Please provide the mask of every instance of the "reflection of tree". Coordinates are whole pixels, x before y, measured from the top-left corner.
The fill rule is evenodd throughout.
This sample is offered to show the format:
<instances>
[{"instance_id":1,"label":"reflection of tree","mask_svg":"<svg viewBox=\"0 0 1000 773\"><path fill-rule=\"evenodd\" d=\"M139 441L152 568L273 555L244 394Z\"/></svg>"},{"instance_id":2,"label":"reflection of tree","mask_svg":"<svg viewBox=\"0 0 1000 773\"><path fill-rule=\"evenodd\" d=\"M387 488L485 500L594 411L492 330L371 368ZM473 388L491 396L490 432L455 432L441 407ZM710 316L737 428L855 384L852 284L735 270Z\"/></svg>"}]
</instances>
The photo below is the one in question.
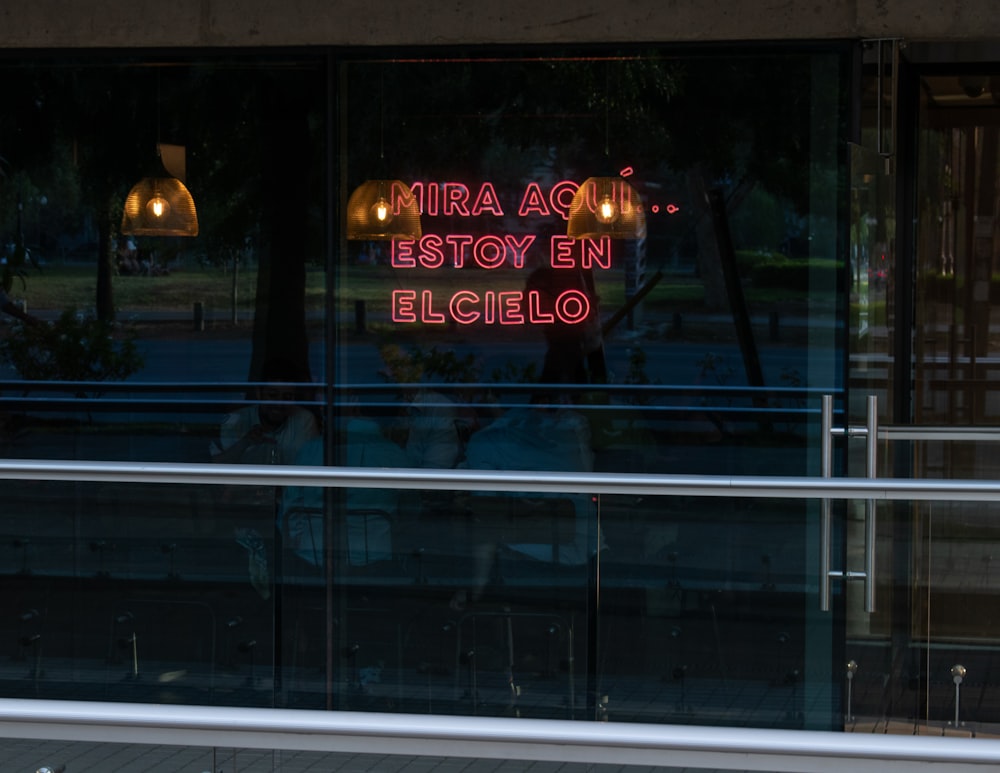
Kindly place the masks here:
<instances>
[{"instance_id":1,"label":"reflection of tree","mask_svg":"<svg viewBox=\"0 0 1000 773\"><path fill-rule=\"evenodd\" d=\"M7 181L0 185L0 204L13 194L13 176L22 169L36 192L53 185L67 192L51 196L46 216L54 223L76 205L69 191L79 186L81 204L98 224L96 304L100 319L113 318L112 259L122 197L152 162L157 139L187 146L189 182L198 204L203 236L182 246L202 251L211 261L251 244L260 260L254 364L275 348L305 352L304 271L309 255L319 255L324 213L309 202L322 202L320 181L326 170L325 99L334 91L344 118L347 189L378 172L411 180L490 180L515 192L542 169L554 178L579 179L633 165L641 192L645 181L676 191L697 190L691 201L697 207L706 188L725 187L730 214L748 192L761 188L796 212L807 212L818 170L836 170L836 142L810 147L817 123L815 56L794 53L745 57L730 49L717 55L538 58L345 63L342 82L325 83L325 69L311 63L226 60L135 62L10 66L0 72L7 108L0 116L0 147L9 165ZM685 221L699 236L701 254L710 255L713 236L709 217ZM674 244L692 235L658 223L652 237ZM701 278L710 284L713 273L707 261Z\"/></svg>"},{"instance_id":2,"label":"reflection of tree","mask_svg":"<svg viewBox=\"0 0 1000 773\"><path fill-rule=\"evenodd\" d=\"M384 135L384 163L393 175L412 180L489 180L515 190L543 170L559 179L613 173L630 164L641 192L644 181L688 193L697 213L699 250L713 253L710 217L702 205L706 190L722 186L732 215L755 189L762 189L797 216L809 211L810 192L820 174L829 174L828 185L836 186L836 144L811 147L818 123L838 121L836 110L818 114L815 106L827 100L813 66L823 57L792 52L749 56L731 50L710 55L668 57L653 51L647 56L542 60L538 59L351 64L347 70L352 109L348 109L349 181L354 186L379 165L380 137ZM357 110L358 100L376 104L382 94L383 109ZM773 224L776 230L787 232L795 217Z\"/></svg>"},{"instance_id":3,"label":"reflection of tree","mask_svg":"<svg viewBox=\"0 0 1000 773\"><path fill-rule=\"evenodd\" d=\"M50 80L56 93L57 104L77 149L76 162L80 172L82 204L90 212L97 229L95 309L98 321L111 322L115 316L112 281L121 207L128 190L150 167L150 160L141 165L140 159L153 159L157 140L155 82L153 72L124 67L87 68L71 71L66 80L64 70L54 71ZM136 95L149 95L151 90L155 99L138 99Z\"/></svg>"},{"instance_id":4,"label":"reflection of tree","mask_svg":"<svg viewBox=\"0 0 1000 773\"><path fill-rule=\"evenodd\" d=\"M661 55L590 58L378 62L349 65L346 79L354 108L347 111L348 181L355 186L373 170L409 181L462 181L471 186L488 179L501 190L523 191L527 183L550 184L558 180L613 174L630 165L640 194L668 191L670 196L686 196L682 219L650 219L649 237L637 250L651 249L651 262L663 268L671 252L686 249L696 262L707 308L731 309L750 383L763 383L742 285L735 265L736 250L745 246L731 239L728 221L749 200L771 223L752 223L753 249L776 252L795 249L800 257L833 257L839 138L844 136L836 54L788 52L758 53L729 50L689 56ZM425 217L425 232L496 230L496 219ZM556 217L545 222L514 217L509 194L502 228L533 233L544 246L547 230L561 227ZM373 94L380 109L358 112L356 104ZM554 347L576 363L575 345ZM803 222L809 222L809 239L794 239ZM588 380L576 366L564 368L578 381ZM544 249L527 263L530 269L545 261ZM623 252L616 244L617 266Z\"/></svg>"},{"instance_id":5,"label":"reflection of tree","mask_svg":"<svg viewBox=\"0 0 1000 773\"><path fill-rule=\"evenodd\" d=\"M312 213L310 202L320 200L310 183L312 169L322 168L321 159L313 157L309 126L308 90L302 89L301 76L295 80L278 77L264 87L269 93L263 103L260 130L263 150L260 162L262 202L260 228L261 242L254 330L254 352L251 373L268 358L280 354L308 371L308 347L305 313L305 289L309 226Z\"/></svg>"},{"instance_id":6,"label":"reflection of tree","mask_svg":"<svg viewBox=\"0 0 1000 773\"><path fill-rule=\"evenodd\" d=\"M128 78L120 69L110 69L100 87L93 81L93 69L68 66L9 66L0 71L6 109L0 113L0 141L11 169L10 184L0 187L0 209L4 213L3 234L5 239L11 239L11 213L17 212L19 218L41 216L30 208L45 198L49 228L64 229L87 212L103 212L113 197L106 182L115 175L122 157L129 157L132 141L123 128L132 124L129 114L113 103L112 94L132 91L120 85ZM112 148L117 147L119 155L96 148L105 143ZM107 302L97 304L109 317L110 298L107 294ZM98 301L103 301L101 279L99 274ZM40 239L42 230L39 222L36 231ZM106 228L101 235L107 240Z\"/></svg>"},{"instance_id":7,"label":"reflection of tree","mask_svg":"<svg viewBox=\"0 0 1000 773\"><path fill-rule=\"evenodd\" d=\"M24 180L13 193L24 198L25 190L36 190L46 195L46 216L51 229L81 228L86 218L97 229L95 306L98 319L108 322L114 318L112 288L114 245L124 194L150 164L156 144L156 104L153 72L149 69L123 66L102 66L64 61L57 64L43 63L25 67L8 67L0 75L7 100L6 120L0 119L0 137L11 165Z\"/></svg>"},{"instance_id":8,"label":"reflection of tree","mask_svg":"<svg viewBox=\"0 0 1000 773\"><path fill-rule=\"evenodd\" d=\"M52 258L61 251L60 235L69 232L78 232L83 224L80 206L80 183L76 168L72 162L72 150L68 142L60 142L51 148L48 157L40 160L38 166L29 171L20 166L5 177L3 168L12 166L0 158L0 253L3 245L15 241L18 234L23 234L25 244L37 257Z\"/></svg>"},{"instance_id":9,"label":"reflection of tree","mask_svg":"<svg viewBox=\"0 0 1000 773\"><path fill-rule=\"evenodd\" d=\"M19 325L11 335L0 341L0 359L9 362L24 380L95 382L110 380L124 380L143 367L143 359L135 343L135 331L129 327L117 337L112 323L99 320L71 308L66 310L50 325Z\"/></svg>"},{"instance_id":10,"label":"reflection of tree","mask_svg":"<svg viewBox=\"0 0 1000 773\"><path fill-rule=\"evenodd\" d=\"M669 100L675 88L676 64L665 59L605 58L452 61L352 64L348 69L350 95L349 126L352 184L359 182L379 164L380 150L393 174L401 177L468 180L474 175L503 184L520 185L539 161L555 151L562 173L608 166L615 172L625 164L635 164L636 153L655 158L663 154L663 131L648 131L655 122L651 107L658 99ZM359 102L375 109L359 110Z\"/></svg>"},{"instance_id":11,"label":"reflection of tree","mask_svg":"<svg viewBox=\"0 0 1000 773\"><path fill-rule=\"evenodd\" d=\"M315 181L324 175L323 138L309 134L322 124L326 94L316 66L288 61L273 66L257 57L254 62L224 61L91 62L78 68L66 62L0 69L7 109L0 114L0 144L9 163L10 177L0 185L0 235L8 238L11 197L48 189L51 228L67 230L87 218L97 228L95 306L99 320L114 319L112 280L122 201L130 186L155 169L157 141L181 144L187 149L188 182L198 207L202 235L194 239L140 237L162 252L198 251L213 262L253 247L260 261L252 375L271 351L306 360L304 301L306 252L320 254L322 212L308 203L321 201Z\"/></svg>"},{"instance_id":12,"label":"reflection of tree","mask_svg":"<svg viewBox=\"0 0 1000 773\"><path fill-rule=\"evenodd\" d=\"M231 322L238 322L238 277L257 256L260 242L260 168L256 160L262 156L260 149L261 138L255 133L256 123L249 118L260 113L258 89L238 85L243 81L250 82L246 72L227 73L230 77L222 75L225 69L208 65L192 67L189 89L207 106L205 110L193 111L186 117L192 124L193 145L187 149L197 164L198 213L202 226L198 242L200 263L231 273ZM220 149L217 125L220 119L216 116L228 116L225 133L226 145Z\"/></svg>"}]
</instances>

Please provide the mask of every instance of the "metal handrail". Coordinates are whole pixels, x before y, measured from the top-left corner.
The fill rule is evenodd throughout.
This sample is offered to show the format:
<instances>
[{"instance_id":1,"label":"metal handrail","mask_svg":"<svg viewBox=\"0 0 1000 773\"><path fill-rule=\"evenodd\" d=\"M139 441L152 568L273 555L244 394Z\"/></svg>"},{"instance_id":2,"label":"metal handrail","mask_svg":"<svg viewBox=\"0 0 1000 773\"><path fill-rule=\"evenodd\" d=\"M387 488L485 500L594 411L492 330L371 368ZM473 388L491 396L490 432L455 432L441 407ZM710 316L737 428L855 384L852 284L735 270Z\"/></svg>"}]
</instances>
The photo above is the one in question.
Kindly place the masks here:
<instances>
[{"instance_id":1,"label":"metal handrail","mask_svg":"<svg viewBox=\"0 0 1000 773\"><path fill-rule=\"evenodd\" d=\"M311 486L331 488L366 488L379 487L407 490L504 491L540 493L564 493L806 499L872 499L884 501L924 500L1000 501L1000 481L956 480L837 478L781 476L679 475L660 474L386 468L280 465L210 465L189 463L100 461L31 460L0 460L0 480L52 480L86 482L180 483L214 485L277 486Z\"/></svg>"},{"instance_id":2,"label":"metal handrail","mask_svg":"<svg viewBox=\"0 0 1000 773\"><path fill-rule=\"evenodd\" d=\"M470 394L490 395L490 410L523 407L526 398L556 387L561 394L583 395L597 392L620 400L590 401L583 407L590 413L614 413L625 407L640 407L643 415L659 417L690 414L692 406L687 398L709 401L697 408L731 420L755 421L761 419L801 423L819 412L808 404L811 398L830 391L804 387L772 387L608 384L596 389L591 385L502 384L462 382L458 383L421 383L420 388L446 396L441 406L453 407L453 400L475 406L479 403L466 397ZM264 383L200 382L123 382L0 381L0 405L10 410L44 413L83 411L101 414L124 412L172 413L179 412L214 414L232 410L234 404L242 402L246 393ZM399 392L408 385L394 383L357 383L343 388L343 404L352 404L359 395L367 409L397 411L401 406ZM340 401L329 403L317 398L298 397L294 402L297 406L321 410L335 407ZM327 385L321 382L295 384L305 394L319 395ZM627 401L641 397L642 406L632 406ZM284 404L281 400L256 400L257 403ZM774 402L768 405L748 404L763 399ZM435 402L424 402L424 407L433 407ZM714 398L721 404L710 404Z\"/></svg>"},{"instance_id":3,"label":"metal handrail","mask_svg":"<svg viewBox=\"0 0 1000 773\"><path fill-rule=\"evenodd\" d=\"M493 382L420 382L419 387L425 390L444 393L478 391L534 394L549 387L558 387L561 393L588 393L595 392L623 394L676 394L698 396L769 396L805 399L831 393L830 387L780 386L755 386L712 384L689 385L681 384L548 384L543 382L517 383ZM64 381L0 380L0 391L29 392L39 391L82 392L207 392L240 393L256 387L268 386L269 382L198 381L185 382L173 381ZM339 387L340 391L358 393L399 392L408 388L414 388L414 384L381 381L344 384ZM307 390L321 390L327 386L323 381L311 382L287 382L292 386Z\"/></svg>"},{"instance_id":4,"label":"metal handrail","mask_svg":"<svg viewBox=\"0 0 1000 773\"><path fill-rule=\"evenodd\" d=\"M548 761L568 763L630 765L817 773L839 770L863 773L919 767L922 771L946 770L950 773L980 773L1000 765L1000 741L988 739L931 738L908 735L852 734L819 731L587 722L549 719L545 720L280 709L213 707L11 699L0 699L0 737L94 742L288 750L337 753Z\"/></svg>"},{"instance_id":5,"label":"metal handrail","mask_svg":"<svg viewBox=\"0 0 1000 773\"><path fill-rule=\"evenodd\" d=\"M993 426L915 425L880 425L877 432L879 440L894 441L927 441L934 442L947 441L980 442L984 441L991 442L1000 441L1000 426Z\"/></svg>"}]
</instances>

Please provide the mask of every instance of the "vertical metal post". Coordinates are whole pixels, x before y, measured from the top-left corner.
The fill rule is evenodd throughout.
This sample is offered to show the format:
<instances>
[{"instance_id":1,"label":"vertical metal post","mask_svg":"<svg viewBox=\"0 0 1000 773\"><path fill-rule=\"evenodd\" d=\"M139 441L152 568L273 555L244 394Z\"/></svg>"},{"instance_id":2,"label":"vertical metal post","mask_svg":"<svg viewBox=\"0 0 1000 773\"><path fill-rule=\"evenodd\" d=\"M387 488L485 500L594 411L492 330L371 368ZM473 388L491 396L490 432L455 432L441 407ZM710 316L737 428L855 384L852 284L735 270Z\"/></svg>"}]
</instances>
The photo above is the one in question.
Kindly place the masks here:
<instances>
[{"instance_id":1,"label":"vertical metal post","mask_svg":"<svg viewBox=\"0 0 1000 773\"><path fill-rule=\"evenodd\" d=\"M962 682L967 673L966 668L960 664L956 664L951 668L951 673L955 687L954 716L954 726L956 729L960 727L960 695Z\"/></svg>"},{"instance_id":2,"label":"vertical metal post","mask_svg":"<svg viewBox=\"0 0 1000 773\"><path fill-rule=\"evenodd\" d=\"M820 501L821 508L820 559L820 609L825 612L830 611L831 595L830 563L832 522L831 511L831 499L825 498ZM832 395L823 395L821 413L821 473L824 478L832 478L832 433L833 399Z\"/></svg>"},{"instance_id":3,"label":"vertical metal post","mask_svg":"<svg viewBox=\"0 0 1000 773\"><path fill-rule=\"evenodd\" d=\"M869 613L875 611L876 532L877 528L875 499L865 500L865 564L863 572L841 571L831 571L832 529L831 500L823 498L821 502L820 569L820 611L829 611L831 604L831 580L833 576L847 580L864 579L865 590L864 601L864 610ZM863 430L859 427L847 427L839 431L847 437L864 433L866 441L866 476L870 479L877 478L877 442L878 426L877 411L878 407L877 396L869 395L867 402L867 424ZM824 478L832 477L833 468L832 455L832 438L835 431L832 425L833 409L833 397L825 394L822 398L821 423L821 473Z\"/></svg>"},{"instance_id":4,"label":"vertical metal post","mask_svg":"<svg viewBox=\"0 0 1000 773\"><path fill-rule=\"evenodd\" d=\"M870 613L875 611L875 580L876 562L875 558L876 542L876 504L874 499L867 499L865 509L865 571L864 584L865 590L864 611ZM876 395L869 395L867 402L866 471L868 479L875 479L877 475L877 436L878 420L877 416L878 404Z\"/></svg>"},{"instance_id":5,"label":"vertical metal post","mask_svg":"<svg viewBox=\"0 0 1000 773\"><path fill-rule=\"evenodd\" d=\"M876 122L876 151L887 163L887 173L890 169L889 161L895 155L896 137L899 54L899 39L880 39L875 41L877 57L876 87L877 97ZM886 140L886 128L883 121L884 103L886 96L886 83L888 79L889 124L888 131L889 140ZM890 74L886 76L886 65L890 68ZM886 50L888 46L888 57Z\"/></svg>"},{"instance_id":6,"label":"vertical metal post","mask_svg":"<svg viewBox=\"0 0 1000 773\"><path fill-rule=\"evenodd\" d=\"M883 113L884 73L884 49L883 45L884 41L879 40L875 42L877 47L876 98L876 151L881 157L885 152L885 143L883 133L883 122L882 117Z\"/></svg>"}]
</instances>

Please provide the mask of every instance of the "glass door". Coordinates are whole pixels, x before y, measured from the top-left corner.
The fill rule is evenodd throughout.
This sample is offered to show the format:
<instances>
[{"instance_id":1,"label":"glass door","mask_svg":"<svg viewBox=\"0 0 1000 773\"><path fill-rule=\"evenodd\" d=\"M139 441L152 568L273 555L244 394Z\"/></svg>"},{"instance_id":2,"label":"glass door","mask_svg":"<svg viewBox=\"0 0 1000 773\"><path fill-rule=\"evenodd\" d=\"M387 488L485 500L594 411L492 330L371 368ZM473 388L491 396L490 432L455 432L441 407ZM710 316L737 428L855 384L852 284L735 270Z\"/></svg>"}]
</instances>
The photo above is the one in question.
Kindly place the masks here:
<instances>
[{"instance_id":1,"label":"glass door","mask_svg":"<svg viewBox=\"0 0 1000 773\"><path fill-rule=\"evenodd\" d=\"M882 259L880 235L872 236L873 224L891 238L892 199L882 202L882 224L867 214L878 209L878 158L857 148L853 193L852 260L867 261L868 271L852 277L852 392L896 396L880 417L878 464L882 474L923 478L995 480L1000 418L995 382L998 344L992 307L999 252L997 234L1000 110L997 72L981 69L960 70L927 70L912 79L913 110L908 123L914 139L912 176L902 182L912 194L914 230L898 243L913 241L899 261ZM878 574L876 610L866 613L848 594L845 682L850 698L844 727L857 731L972 736L996 735L1000 714L990 688L1000 643L994 558L1000 533L993 504L952 501L887 504L879 508L876 550ZM906 262L905 276L894 276L893 266Z\"/></svg>"},{"instance_id":2,"label":"glass door","mask_svg":"<svg viewBox=\"0 0 1000 773\"><path fill-rule=\"evenodd\" d=\"M855 143L850 146L851 168L851 211L849 276L850 326L849 396L844 421L852 427L869 427L869 411L874 411L875 425L888 421L895 387L894 340L895 327L893 281L895 232L894 177L889 159L874 148ZM846 547L842 557L845 572L873 574L862 581L838 581L845 619L844 661L838 669L844 693L844 727L848 730L870 729L872 723L868 717L883 714L882 706L871 704L873 693L868 689L869 679L892 668L892 615L895 583L886 579L886 569L893 566L894 520L884 507L860 500L839 504ZM843 442L844 456L837 456L849 474L860 477L885 468L884 458L876 456L874 470L869 470L869 438L857 439L848 436ZM879 536L872 542L869 526ZM867 582L876 583L871 594Z\"/></svg>"},{"instance_id":3,"label":"glass door","mask_svg":"<svg viewBox=\"0 0 1000 773\"><path fill-rule=\"evenodd\" d=\"M913 354L914 393L913 422L922 432L912 441L910 451L914 477L994 480L997 476L996 452L1000 426L996 384L997 356L1000 346L995 333L994 286L1000 252L997 228L1000 119L998 70L979 67L956 71L926 71L919 79L914 270L915 304ZM912 670L919 682L919 703L913 710L924 732L994 735L1000 715L988 689L1000 642L993 612L998 598L991 565L999 537L996 506L960 502L928 503L914 513L911 630L919 660Z\"/></svg>"}]
</instances>

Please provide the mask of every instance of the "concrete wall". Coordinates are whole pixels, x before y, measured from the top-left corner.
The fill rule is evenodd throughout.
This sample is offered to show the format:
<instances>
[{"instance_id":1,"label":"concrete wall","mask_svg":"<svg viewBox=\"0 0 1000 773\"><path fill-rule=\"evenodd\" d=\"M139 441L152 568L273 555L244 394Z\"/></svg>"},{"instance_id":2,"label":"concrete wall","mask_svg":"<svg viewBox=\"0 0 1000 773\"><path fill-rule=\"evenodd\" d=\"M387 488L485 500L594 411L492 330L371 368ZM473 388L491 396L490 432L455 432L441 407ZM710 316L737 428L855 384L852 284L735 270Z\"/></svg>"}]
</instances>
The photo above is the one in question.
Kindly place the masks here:
<instances>
[{"instance_id":1,"label":"concrete wall","mask_svg":"<svg viewBox=\"0 0 1000 773\"><path fill-rule=\"evenodd\" d=\"M899 37L915 40L978 40L1000 37L997 0L665 0L343 0L24 0L4 0L0 9L0 47L168 47L318 45L363 45L486 43L558 43L573 42L746 40Z\"/></svg>"}]
</instances>

